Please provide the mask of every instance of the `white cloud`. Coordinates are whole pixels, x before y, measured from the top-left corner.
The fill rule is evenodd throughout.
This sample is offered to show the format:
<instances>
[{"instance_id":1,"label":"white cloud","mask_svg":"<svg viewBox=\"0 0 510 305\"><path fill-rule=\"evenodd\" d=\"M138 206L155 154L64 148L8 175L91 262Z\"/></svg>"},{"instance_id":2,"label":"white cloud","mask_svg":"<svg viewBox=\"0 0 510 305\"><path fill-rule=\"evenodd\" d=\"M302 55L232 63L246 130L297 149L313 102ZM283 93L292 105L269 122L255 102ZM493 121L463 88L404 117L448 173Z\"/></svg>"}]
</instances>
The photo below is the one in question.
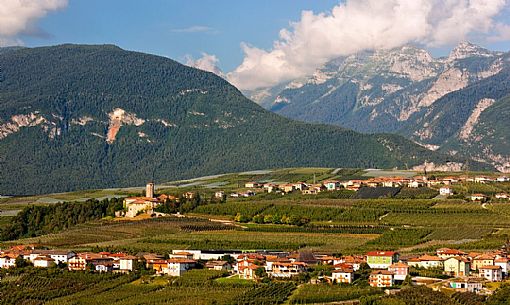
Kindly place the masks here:
<instances>
[{"instance_id":1,"label":"white cloud","mask_svg":"<svg viewBox=\"0 0 510 305\"><path fill-rule=\"evenodd\" d=\"M489 35L495 28L496 24L495 18L506 5L506 0L349 0L334 7L330 13L315 14L309 11L303 11L299 22L291 23L289 29L282 29L279 34L279 39L275 41L271 50L265 50L243 43L241 46L245 55L243 62L233 71L227 74L229 81L242 89L253 89L270 86L309 74L327 61L339 56L352 54L364 50L393 48L409 43L418 43L436 47L450 45L469 38L471 34Z\"/></svg>"},{"instance_id":2,"label":"white cloud","mask_svg":"<svg viewBox=\"0 0 510 305\"><path fill-rule=\"evenodd\" d=\"M188 55L185 58L186 62L185 64L192 67L200 69L205 71L212 72L222 77L224 77L224 75L222 71L218 68L217 64L219 63L219 59L214 55L206 54L208 53L203 52L201 58L195 60L192 56Z\"/></svg>"},{"instance_id":3,"label":"white cloud","mask_svg":"<svg viewBox=\"0 0 510 305\"><path fill-rule=\"evenodd\" d=\"M44 17L48 12L64 8L68 5L68 0L2 0L0 6L0 46L3 45L22 44L22 42L16 37L18 34L34 32L34 22L40 18Z\"/></svg>"},{"instance_id":4,"label":"white cloud","mask_svg":"<svg viewBox=\"0 0 510 305\"><path fill-rule=\"evenodd\" d=\"M213 28L205 26L197 25L193 25L195 26L192 26L185 28L172 29L171 31L175 33L216 33L216 32Z\"/></svg>"}]
</instances>

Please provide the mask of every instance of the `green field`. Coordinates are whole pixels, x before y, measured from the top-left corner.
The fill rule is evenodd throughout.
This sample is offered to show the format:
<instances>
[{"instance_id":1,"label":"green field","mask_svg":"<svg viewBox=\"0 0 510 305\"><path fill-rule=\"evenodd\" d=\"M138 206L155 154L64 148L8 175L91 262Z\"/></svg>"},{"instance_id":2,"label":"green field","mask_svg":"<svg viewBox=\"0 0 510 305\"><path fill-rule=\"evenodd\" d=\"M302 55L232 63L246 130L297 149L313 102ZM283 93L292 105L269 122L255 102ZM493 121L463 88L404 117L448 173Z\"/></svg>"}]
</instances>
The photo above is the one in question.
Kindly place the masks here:
<instances>
[{"instance_id":1,"label":"green field","mask_svg":"<svg viewBox=\"0 0 510 305\"><path fill-rule=\"evenodd\" d=\"M375 199L327 198L319 196L262 194L246 199L228 199L226 203L197 206L189 215L198 218L166 218L137 221L122 221L100 220L78 225L60 232L4 243L8 245L17 243L40 244L45 246L80 250L98 247L123 249L133 252L143 250L168 251L174 248L199 249L265 249L286 250L309 249L320 251L361 253L371 249L388 249L406 251L418 251L438 245L448 245L467 250L499 248L510 234L510 203L489 202L483 205L460 199L412 199L407 197L418 192L408 189L402 198ZM196 191L207 198L218 188L228 192L237 190L238 184L242 190L246 181L312 181L332 178L343 179L382 172L350 169L312 168L296 168L292 169L265 170L205 177L183 181L169 182L162 187L177 195L185 191ZM5 226L17 211L30 204L47 205L57 201L74 200L82 201L87 198L103 198L111 196L135 194L140 188L97 190L29 197L0 198L0 208L4 216L0 216L0 225ZM467 183L454 187L469 192L479 191L499 192L510 188L510 183L479 184ZM292 217L309 221L303 226L288 225L279 222ZM241 214L244 223L226 225L206 219L237 220ZM412 172L393 172L394 176L414 173ZM387 170L384 175L391 176L392 172ZM215 189L207 185L218 185Z\"/></svg>"}]
</instances>

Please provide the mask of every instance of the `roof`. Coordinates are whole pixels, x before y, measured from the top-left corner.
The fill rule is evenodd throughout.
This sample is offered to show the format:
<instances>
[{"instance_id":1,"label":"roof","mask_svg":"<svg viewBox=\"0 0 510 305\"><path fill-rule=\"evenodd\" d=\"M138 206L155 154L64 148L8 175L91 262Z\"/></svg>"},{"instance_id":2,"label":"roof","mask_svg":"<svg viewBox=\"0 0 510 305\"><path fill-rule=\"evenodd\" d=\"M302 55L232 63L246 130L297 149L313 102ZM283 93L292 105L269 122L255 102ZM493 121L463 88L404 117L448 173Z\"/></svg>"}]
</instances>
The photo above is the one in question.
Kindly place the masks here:
<instances>
[{"instance_id":1,"label":"roof","mask_svg":"<svg viewBox=\"0 0 510 305\"><path fill-rule=\"evenodd\" d=\"M386 270L376 270L371 272L371 275L394 275L394 272Z\"/></svg>"},{"instance_id":2,"label":"roof","mask_svg":"<svg viewBox=\"0 0 510 305\"><path fill-rule=\"evenodd\" d=\"M273 266L283 266L287 267L294 266L307 266L307 264L303 262L292 262L288 263L280 262L275 262L274 261Z\"/></svg>"},{"instance_id":3,"label":"roof","mask_svg":"<svg viewBox=\"0 0 510 305\"><path fill-rule=\"evenodd\" d=\"M494 256L492 256L488 254L483 254L481 255L480 255L474 258L474 260L493 260L495 259Z\"/></svg>"},{"instance_id":4,"label":"roof","mask_svg":"<svg viewBox=\"0 0 510 305\"><path fill-rule=\"evenodd\" d=\"M500 270L501 268L501 266L497 265L487 265L489 266L485 266L479 267L480 270L485 269L496 270Z\"/></svg>"},{"instance_id":5,"label":"roof","mask_svg":"<svg viewBox=\"0 0 510 305\"><path fill-rule=\"evenodd\" d=\"M409 268L409 266L407 264L400 262L396 263L395 263L389 266L389 268Z\"/></svg>"},{"instance_id":6,"label":"roof","mask_svg":"<svg viewBox=\"0 0 510 305\"><path fill-rule=\"evenodd\" d=\"M145 204L148 202L152 202L156 203L160 201L156 198L144 197L128 197L130 198L125 198L126 203L131 204Z\"/></svg>"},{"instance_id":7,"label":"roof","mask_svg":"<svg viewBox=\"0 0 510 305\"><path fill-rule=\"evenodd\" d=\"M38 257L33 260L36 261L34 260L42 261L49 261L53 262L54 260L54 259L44 256L38 256Z\"/></svg>"},{"instance_id":8,"label":"roof","mask_svg":"<svg viewBox=\"0 0 510 305\"><path fill-rule=\"evenodd\" d=\"M32 252L33 254L50 255L67 255L73 251L61 250L33 250Z\"/></svg>"},{"instance_id":9,"label":"roof","mask_svg":"<svg viewBox=\"0 0 510 305\"><path fill-rule=\"evenodd\" d=\"M166 263L170 263L187 264L193 264L197 262L195 260L185 259L170 259L166 261L168 262Z\"/></svg>"},{"instance_id":10,"label":"roof","mask_svg":"<svg viewBox=\"0 0 510 305\"><path fill-rule=\"evenodd\" d=\"M467 263L470 261L466 258L458 256L453 256L455 257L451 257L445 260L455 259L455 260Z\"/></svg>"},{"instance_id":11,"label":"roof","mask_svg":"<svg viewBox=\"0 0 510 305\"><path fill-rule=\"evenodd\" d=\"M171 254L174 255L187 255L185 256L193 255L192 253L188 252L180 251L182 252L176 252Z\"/></svg>"},{"instance_id":12,"label":"roof","mask_svg":"<svg viewBox=\"0 0 510 305\"><path fill-rule=\"evenodd\" d=\"M456 249L442 248L437 250L437 253L451 255L465 255L466 253L462 251Z\"/></svg>"},{"instance_id":13,"label":"roof","mask_svg":"<svg viewBox=\"0 0 510 305\"><path fill-rule=\"evenodd\" d=\"M211 267L212 266L223 266L230 263L226 262L228 261L223 261L213 260L215 261L210 261L206 262L205 266L207 267L207 266Z\"/></svg>"},{"instance_id":14,"label":"roof","mask_svg":"<svg viewBox=\"0 0 510 305\"><path fill-rule=\"evenodd\" d=\"M391 251L372 251L365 254L368 256L392 256L396 254L397 254L397 252Z\"/></svg>"},{"instance_id":15,"label":"roof","mask_svg":"<svg viewBox=\"0 0 510 305\"><path fill-rule=\"evenodd\" d=\"M417 259L420 261L442 261L445 260L437 256L425 255L422 256Z\"/></svg>"}]
</instances>

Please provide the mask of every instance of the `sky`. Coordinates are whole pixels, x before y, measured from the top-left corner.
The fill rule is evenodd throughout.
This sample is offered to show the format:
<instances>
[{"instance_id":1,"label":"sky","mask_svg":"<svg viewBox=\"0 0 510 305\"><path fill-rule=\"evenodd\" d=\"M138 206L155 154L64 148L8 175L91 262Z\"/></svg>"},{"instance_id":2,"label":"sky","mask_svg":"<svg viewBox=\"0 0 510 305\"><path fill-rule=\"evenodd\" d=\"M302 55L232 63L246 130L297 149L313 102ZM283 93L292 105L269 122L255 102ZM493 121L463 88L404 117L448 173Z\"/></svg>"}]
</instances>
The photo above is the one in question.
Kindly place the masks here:
<instances>
[{"instance_id":1,"label":"sky","mask_svg":"<svg viewBox=\"0 0 510 305\"><path fill-rule=\"evenodd\" d=\"M316 68L335 57L352 54L364 50L398 47L410 43L425 47L435 56L446 55L459 41L468 40L493 50L510 51L510 0L258 0L184 0L0 0L0 46L21 45L31 47L69 43L92 44L115 44L125 49L166 56L184 63L220 74L241 89L253 89L270 86L312 73Z\"/></svg>"}]
</instances>

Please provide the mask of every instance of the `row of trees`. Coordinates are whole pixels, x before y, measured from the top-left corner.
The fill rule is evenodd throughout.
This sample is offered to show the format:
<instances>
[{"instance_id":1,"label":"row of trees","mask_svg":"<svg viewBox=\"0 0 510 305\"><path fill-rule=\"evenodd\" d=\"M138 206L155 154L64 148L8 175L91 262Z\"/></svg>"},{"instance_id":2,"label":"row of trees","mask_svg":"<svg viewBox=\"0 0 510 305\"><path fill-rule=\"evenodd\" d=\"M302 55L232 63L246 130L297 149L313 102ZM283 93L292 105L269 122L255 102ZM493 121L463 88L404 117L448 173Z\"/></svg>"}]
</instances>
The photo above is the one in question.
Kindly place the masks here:
<instances>
[{"instance_id":1,"label":"row of trees","mask_svg":"<svg viewBox=\"0 0 510 305\"><path fill-rule=\"evenodd\" d=\"M46 206L36 206L34 205L26 207L17 214L4 228L0 228L0 240L12 240L27 237L31 237L60 231L78 224L93 220L97 220L107 216L114 216L115 212L123 209L123 198L113 198L101 200L90 199L85 202L66 202L54 204Z\"/></svg>"},{"instance_id":2,"label":"row of trees","mask_svg":"<svg viewBox=\"0 0 510 305\"><path fill-rule=\"evenodd\" d=\"M210 204L221 203L225 201L225 198L217 198L213 196L211 198L207 198L204 196L202 196L198 193L194 193L192 198L188 198L182 193L178 199L168 199L154 210L157 212L171 214L179 212L179 213L183 213L190 212L197 208L197 207Z\"/></svg>"},{"instance_id":3,"label":"row of trees","mask_svg":"<svg viewBox=\"0 0 510 305\"><path fill-rule=\"evenodd\" d=\"M276 214L272 215L268 215L258 214L252 217L248 215L238 213L235 217L234 220L241 223L254 222L260 224L285 224L301 226L309 223L310 219L307 217L295 215L280 215Z\"/></svg>"}]
</instances>

